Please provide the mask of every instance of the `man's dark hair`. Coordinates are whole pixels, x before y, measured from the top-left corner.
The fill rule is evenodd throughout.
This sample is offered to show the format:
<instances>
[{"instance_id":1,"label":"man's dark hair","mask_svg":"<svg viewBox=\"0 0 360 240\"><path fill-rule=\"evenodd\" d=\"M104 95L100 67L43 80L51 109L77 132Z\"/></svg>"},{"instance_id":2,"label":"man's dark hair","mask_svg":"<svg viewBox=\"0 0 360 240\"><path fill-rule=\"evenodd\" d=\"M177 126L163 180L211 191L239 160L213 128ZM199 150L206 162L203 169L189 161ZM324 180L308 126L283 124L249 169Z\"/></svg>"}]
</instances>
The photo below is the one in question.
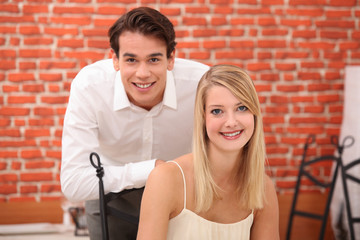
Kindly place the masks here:
<instances>
[{"instance_id":1,"label":"man's dark hair","mask_svg":"<svg viewBox=\"0 0 360 240\"><path fill-rule=\"evenodd\" d=\"M174 50L176 45L175 38L175 32L172 24L169 19L158 11L154 9L147 7L140 7L134 9L123 15L111 26L108 32L111 47L119 59L119 38L121 34L125 31L135 32L140 33L146 36L150 35L162 40L166 43L167 49L167 57L169 58L171 54Z\"/></svg>"}]
</instances>

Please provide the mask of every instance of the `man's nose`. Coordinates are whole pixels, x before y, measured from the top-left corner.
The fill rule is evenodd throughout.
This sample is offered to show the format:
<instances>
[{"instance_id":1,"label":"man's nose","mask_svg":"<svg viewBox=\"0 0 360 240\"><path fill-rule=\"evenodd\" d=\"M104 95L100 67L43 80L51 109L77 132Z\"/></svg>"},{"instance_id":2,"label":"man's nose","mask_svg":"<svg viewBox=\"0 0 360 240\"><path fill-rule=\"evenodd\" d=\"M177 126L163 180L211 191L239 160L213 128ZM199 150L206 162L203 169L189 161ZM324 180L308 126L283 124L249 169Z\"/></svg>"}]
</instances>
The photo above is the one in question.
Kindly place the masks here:
<instances>
[{"instance_id":1,"label":"man's nose","mask_svg":"<svg viewBox=\"0 0 360 240\"><path fill-rule=\"evenodd\" d=\"M149 65L148 67L147 63L140 63L136 71L136 76L141 79L143 79L149 77L151 75L150 72Z\"/></svg>"}]
</instances>

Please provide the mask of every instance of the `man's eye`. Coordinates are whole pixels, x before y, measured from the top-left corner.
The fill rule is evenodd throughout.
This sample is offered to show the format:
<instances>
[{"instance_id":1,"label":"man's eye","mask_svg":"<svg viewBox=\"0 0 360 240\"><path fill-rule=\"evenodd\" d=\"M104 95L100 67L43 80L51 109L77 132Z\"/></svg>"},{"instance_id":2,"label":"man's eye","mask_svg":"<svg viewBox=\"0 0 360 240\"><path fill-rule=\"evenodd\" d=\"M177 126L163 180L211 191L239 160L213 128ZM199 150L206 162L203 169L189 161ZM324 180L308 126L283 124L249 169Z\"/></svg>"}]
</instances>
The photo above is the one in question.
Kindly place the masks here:
<instances>
[{"instance_id":1,"label":"man's eye","mask_svg":"<svg viewBox=\"0 0 360 240\"><path fill-rule=\"evenodd\" d=\"M152 58L151 57L150 62L154 62L153 63L160 61L159 60L158 58Z\"/></svg>"},{"instance_id":2,"label":"man's eye","mask_svg":"<svg viewBox=\"0 0 360 240\"><path fill-rule=\"evenodd\" d=\"M210 112L214 115L217 115L221 113L222 111L219 109L214 109Z\"/></svg>"},{"instance_id":3,"label":"man's eye","mask_svg":"<svg viewBox=\"0 0 360 240\"><path fill-rule=\"evenodd\" d=\"M240 106L239 105L238 110L243 112L249 109L245 106Z\"/></svg>"},{"instance_id":4,"label":"man's eye","mask_svg":"<svg viewBox=\"0 0 360 240\"><path fill-rule=\"evenodd\" d=\"M130 58L126 59L126 62L132 63L136 61L134 58Z\"/></svg>"}]
</instances>

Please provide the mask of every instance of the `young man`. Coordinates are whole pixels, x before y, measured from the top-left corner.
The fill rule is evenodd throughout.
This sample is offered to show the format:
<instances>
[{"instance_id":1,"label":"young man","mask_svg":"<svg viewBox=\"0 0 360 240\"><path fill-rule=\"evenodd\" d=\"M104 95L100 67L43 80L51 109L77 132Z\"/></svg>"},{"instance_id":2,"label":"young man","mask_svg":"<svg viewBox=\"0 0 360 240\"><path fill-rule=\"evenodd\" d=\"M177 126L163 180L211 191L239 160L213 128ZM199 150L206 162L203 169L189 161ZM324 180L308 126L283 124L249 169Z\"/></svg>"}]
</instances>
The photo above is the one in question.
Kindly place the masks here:
<instances>
[{"instance_id":1,"label":"young man","mask_svg":"<svg viewBox=\"0 0 360 240\"><path fill-rule=\"evenodd\" d=\"M151 8L141 7L132 10L118 19L109 30L110 43L112 50L112 59L99 61L82 69L72 83L69 102L64 120L62 150L61 184L64 195L71 201L86 201L87 221L91 239L101 239L101 228L98 197L98 181L95 170L89 160L90 153L95 152L99 154L105 173L103 178L105 193L120 192L126 189L126 194L112 203L117 209L138 217L143 188L150 172L156 164L172 159L191 151L194 100L197 84L202 75L208 70L208 66L184 59L175 59L175 34L172 23L159 12ZM113 218L108 219L110 239L136 239L137 226Z\"/></svg>"}]
</instances>

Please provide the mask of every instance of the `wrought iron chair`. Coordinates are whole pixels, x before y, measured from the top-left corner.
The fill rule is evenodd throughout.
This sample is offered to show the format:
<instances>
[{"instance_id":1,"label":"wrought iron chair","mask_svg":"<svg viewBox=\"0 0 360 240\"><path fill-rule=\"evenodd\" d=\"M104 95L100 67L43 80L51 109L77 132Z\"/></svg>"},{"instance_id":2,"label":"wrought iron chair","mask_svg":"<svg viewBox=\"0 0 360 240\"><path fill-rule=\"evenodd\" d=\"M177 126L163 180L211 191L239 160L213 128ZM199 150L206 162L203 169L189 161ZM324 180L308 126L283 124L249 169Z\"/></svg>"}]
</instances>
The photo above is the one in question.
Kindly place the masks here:
<instances>
[{"instance_id":1,"label":"wrought iron chair","mask_svg":"<svg viewBox=\"0 0 360 240\"><path fill-rule=\"evenodd\" d=\"M341 163L341 170L342 180L346 210L347 217L348 221L350 237L351 240L354 240L355 238L354 228L354 224L359 223L360 223L360 218L358 217L354 217L352 212L348 187L348 180L350 180L353 182L360 184L360 178L357 176L353 175L350 171L355 167L360 167L360 158L355 160L345 165L342 160ZM346 141L347 139L351 141L348 145L352 145L354 142L354 138L347 137L349 138L345 139Z\"/></svg>"},{"instance_id":2,"label":"wrought iron chair","mask_svg":"<svg viewBox=\"0 0 360 240\"><path fill-rule=\"evenodd\" d=\"M304 146L304 150L297 180L295 188L295 191L291 208L287 231L286 239L289 240L290 239L293 222L293 219L296 215L321 221L321 227L319 237L319 239L323 239L325 234L326 225L329 213L330 205L332 199L334 188L336 181L340 165L341 160L341 156L343 151L344 146L338 144L338 139L335 135L331 137L331 143L336 146L339 156L331 155L322 156L313 158L310 160L306 161L308 148L310 144L315 142L315 135L310 135L307 139ZM312 182L316 185L329 190L325 208L322 214L316 214L306 211L301 211L296 209L297 202L299 195L301 181L303 177L307 177ZM334 166L334 170L333 174L328 182L321 181L312 175L310 171L306 167L314 166L316 164L324 161L331 162Z\"/></svg>"},{"instance_id":3,"label":"wrought iron chair","mask_svg":"<svg viewBox=\"0 0 360 240\"><path fill-rule=\"evenodd\" d=\"M102 240L109 240L108 226L107 215L111 215L118 218L128 222L132 224L138 225L138 218L120 211L108 205L108 203L117 198L123 194L126 194L126 190L120 193L113 194L109 194L105 195L104 191L104 187L102 179L104 175L104 170L100 161L100 158L98 154L93 151L90 155L90 161L92 165L96 170L96 175L99 179L99 191L100 213L102 228Z\"/></svg>"}]
</instances>

